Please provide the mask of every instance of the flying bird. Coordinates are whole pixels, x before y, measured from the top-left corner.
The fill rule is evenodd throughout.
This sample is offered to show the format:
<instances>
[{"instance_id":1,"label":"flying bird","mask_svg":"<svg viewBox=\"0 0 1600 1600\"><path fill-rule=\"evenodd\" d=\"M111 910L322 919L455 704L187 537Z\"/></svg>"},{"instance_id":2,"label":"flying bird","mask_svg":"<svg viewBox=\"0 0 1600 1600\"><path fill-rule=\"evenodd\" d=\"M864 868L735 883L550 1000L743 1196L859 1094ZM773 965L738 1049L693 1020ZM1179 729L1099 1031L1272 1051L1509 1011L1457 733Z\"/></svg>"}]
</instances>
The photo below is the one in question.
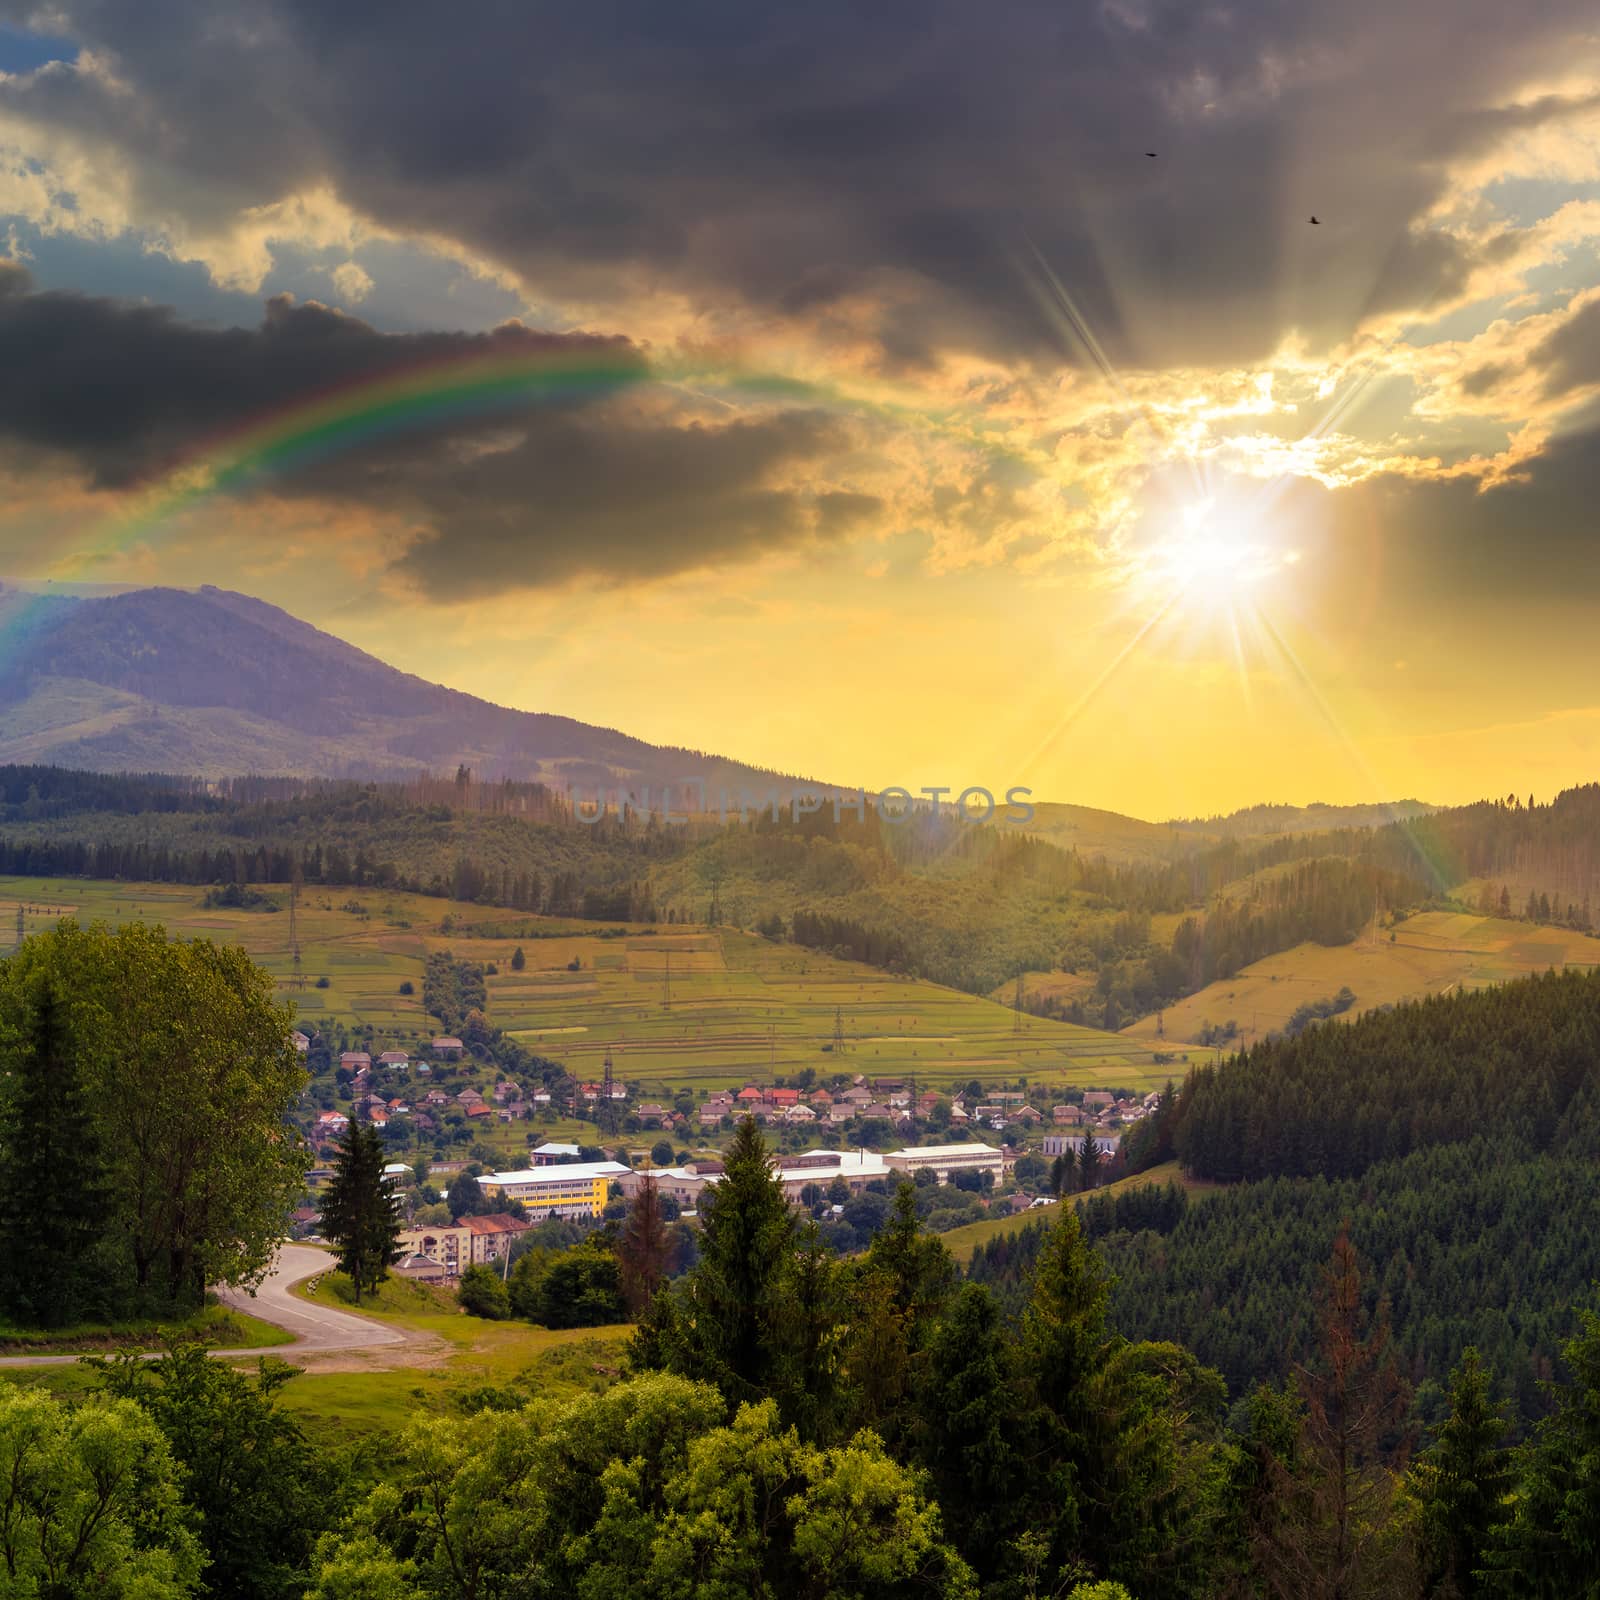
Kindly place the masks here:
<instances>
[{"instance_id":1,"label":"flying bird","mask_svg":"<svg viewBox=\"0 0 1600 1600\"><path fill-rule=\"evenodd\" d=\"M1320 219L1314 215L1309 218L1309 223L1313 225L1320 225Z\"/></svg>"},{"instance_id":2,"label":"flying bird","mask_svg":"<svg viewBox=\"0 0 1600 1600\"><path fill-rule=\"evenodd\" d=\"M1154 159L1157 155L1157 153L1152 151L1146 151L1145 153L1147 157Z\"/></svg>"}]
</instances>

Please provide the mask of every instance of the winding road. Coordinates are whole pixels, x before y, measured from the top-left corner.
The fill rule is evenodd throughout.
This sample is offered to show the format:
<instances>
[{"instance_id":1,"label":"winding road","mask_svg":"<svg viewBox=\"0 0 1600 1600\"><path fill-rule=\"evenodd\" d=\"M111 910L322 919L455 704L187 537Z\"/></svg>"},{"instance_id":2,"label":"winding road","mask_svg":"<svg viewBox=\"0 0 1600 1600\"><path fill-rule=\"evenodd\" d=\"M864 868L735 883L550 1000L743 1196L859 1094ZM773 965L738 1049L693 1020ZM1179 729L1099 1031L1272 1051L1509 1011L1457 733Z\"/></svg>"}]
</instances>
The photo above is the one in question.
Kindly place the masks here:
<instances>
[{"instance_id":1,"label":"winding road","mask_svg":"<svg viewBox=\"0 0 1600 1600\"><path fill-rule=\"evenodd\" d=\"M219 1349L209 1352L215 1357L244 1357L369 1349L408 1342L404 1331L360 1316L309 1302L290 1294L291 1286L332 1267L329 1254L307 1246L282 1244L270 1273L254 1293L224 1288L217 1291L220 1303L279 1327L295 1335L291 1343L262 1349ZM79 1354L0 1357L0 1368L69 1364L79 1360Z\"/></svg>"}]
</instances>

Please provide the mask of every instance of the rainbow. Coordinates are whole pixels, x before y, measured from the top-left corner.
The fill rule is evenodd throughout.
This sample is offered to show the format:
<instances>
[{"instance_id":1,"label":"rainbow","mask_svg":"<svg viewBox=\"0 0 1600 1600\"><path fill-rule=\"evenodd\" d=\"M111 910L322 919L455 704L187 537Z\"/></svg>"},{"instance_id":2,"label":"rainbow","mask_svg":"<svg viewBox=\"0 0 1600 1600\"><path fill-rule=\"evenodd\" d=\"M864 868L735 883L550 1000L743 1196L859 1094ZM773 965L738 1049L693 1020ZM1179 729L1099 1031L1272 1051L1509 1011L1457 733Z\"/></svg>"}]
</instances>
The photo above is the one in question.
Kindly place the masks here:
<instances>
[{"instance_id":1,"label":"rainbow","mask_svg":"<svg viewBox=\"0 0 1600 1600\"><path fill-rule=\"evenodd\" d=\"M603 338L529 348L492 335L484 347L353 378L222 429L201 440L142 486L129 490L70 555L51 569L52 582L81 577L97 558L143 541L196 503L218 495L246 492L374 439L557 402L584 402L652 383L737 406L803 405L874 420L902 434L931 435L993 457L1049 472L1049 458L1019 451L961 407L931 408L881 383L837 384L707 362L648 361L636 346Z\"/></svg>"}]
</instances>

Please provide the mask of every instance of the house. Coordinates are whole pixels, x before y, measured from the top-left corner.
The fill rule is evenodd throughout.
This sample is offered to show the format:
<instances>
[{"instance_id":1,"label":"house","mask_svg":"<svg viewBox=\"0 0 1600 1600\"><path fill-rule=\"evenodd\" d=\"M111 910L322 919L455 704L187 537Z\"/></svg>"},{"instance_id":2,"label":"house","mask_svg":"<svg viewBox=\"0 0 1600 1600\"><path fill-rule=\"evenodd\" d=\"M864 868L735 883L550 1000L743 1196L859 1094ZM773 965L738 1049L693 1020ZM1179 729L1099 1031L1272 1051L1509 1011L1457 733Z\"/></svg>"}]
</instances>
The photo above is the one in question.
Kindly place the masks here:
<instances>
[{"instance_id":1,"label":"house","mask_svg":"<svg viewBox=\"0 0 1600 1600\"><path fill-rule=\"evenodd\" d=\"M339 1060L339 1065L354 1073L370 1068L372 1064L372 1058L368 1052L347 1051L342 1053Z\"/></svg>"},{"instance_id":2,"label":"house","mask_svg":"<svg viewBox=\"0 0 1600 1600\"><path fill-rule=\"evenodd\" d=\"M296 1030L291 1033L291 1041L297 1053L304 1056L309 1053L310 1039L300 1031Z\"/></svg>"},{"instance_id":3,"label":"house","mask_svg":"<svg viewBox=\"0 0 1600 1600\"><path fill-rule=\"evenodd\" d=\"M433 1038L430 1047L431 1053L442 1059L458 1059L464 1054L464 1046L459 1038L447 1036Z\"/></svg>"},{"instance_id":4,"label":"house","mask_svg":"<svg viewBox=\"0 0 1600 1600\"><path fill-rule=\"evenodd\" d=\"M659 1125L665 1120L670 1120L673 1114L670 1109L654 1102L647 1102L639 1106L635 1113L642 1123Z\"/></svg>"},{"instance_id":5,"label":"house","mask_svg":"<svg viewBox=\"0 0 1600 1600\"><path fill-rule=\"evenodd\" d=\"M522 1098L521 1087L513 1082L503 1080L496 1083L492 1092L494 1100L502 1103L508 1100L517 1100Z\"/></svg>"},{"instance_id":6,"label":"house","mask_svg":"<svg viewBox=\"0 0 1600 1600\"><path fill-rule=\"evenodd\" d=\"M969 1114L958 1102L952 1106L950 1117L952 1125L965 1124L971 1120Z\"/></svg>"},{"instance_id":7,"label":"house","mask_svg":"<svg viewBox=\"0 0 1600 1600\"><path fill-rule=\"evenodd\" d=\"M294 1238L300 1239L316 1232L320 1224L320 1211L314 1207L298 1207L291 1214L291 1230Z\"/></svg>"},{"instance_id":8,"label":"house","mask_svg":"<svg viewBox=\"0 0 1600 1600\"><path fill-rule=\"evenodd\" d=\"M409 1057L405 1051L387 1051L380 1054L378 1058L378 1064L387 1069L393 1070L405 1068L409 1063Z\"/></svg>"},{"instance_id":9,"label":"house","mask_svg":"<svg viewBox=\"0 0 1600 1600\"><path fill-rule=\"evenodd\" d=\"M890 1105L883 1103L871 1103L857 1107L856 1114L864 1119L870 1119L891 1120L895 1114L893 1109Z\"/></svg>"},{"instance_id":10,"label":"house","mask_svg":"<svg viewBox=\"0 0 1600 1600\"><path fill-rule=\"evenodd\" d=\"M828 1109L828 1121L832 1124L841 1124L849 1120L855 1113L855 1106L847 1101L841 1099L834 1102Z\"/></svg>"},{"instance_id":11,"label":"house","mask_svg":"<svg viewBox=\"0 0 1600 1600\"><path fill-rule=\"evenodd\" d=\"M388 1110L391 1115L403 1114L408 1113L410 1109L408 1105L403 1099L397 1097L388 1101Z\"/></svg>"},{"instance_id":12,"label":"house","mask_svg":"<svg viewBox=\"0 0 1600 1600\"><path fill-rule=\"evenodd\" d=\"M472 1118L492 1118L495 1114L493 1109L480 1099L474 1102L467 1103L463 1108L467 1117Z\"/></svg>"},{"instance_id":13,"label":"house","mask_svg":"<svg viewBox=\"0 0 1600 1600\"><path fill-rule=\"evenodd\" d=\"M413 1172L410 1166L402 1162L392 1162L385 1165L381 1175L382 1181L390 1183L404 1184L412 1180Z\"/></svg>"},{"instance_id":14,"label":"house","mask_svg":"<svg viewBox=\"0 0 1600 1600\"><path fill-rule=\"evenodd\" d=\"M1031 1105L1024 1104L1016 1109L1012 1114L1010 1120L1014 1123L1023 1123L1029 1126L1042 1121L1041 1113Z\"/></svg>"},{"instance_id":15,"label":"house","mask_svg":"<svg viewBox=\"0 0 1600 1600\"><path fill-rule=\"evenodd\" d=\"M870 1104L874 1098L871 1091L862 1087L855 1087L844 1092L841 1098L855 1105Z\"/></svg>"},{"instance_id":16,"label":"house","mask_svg":"<svg viewBox=\"0 0 1600 1600\"><path fill-rule=\"evenodd\" d=\"M775 1106L784 1107L796 1105L800 1099L798 1090L790 1088L774 1088L769 1091L768 1098L770 1103Z\"/></svg>"},{"instance_id":17,"label":"house","mask_svg":"<svg viewBox=\"0 0 1600 1600\"><path fill-rule=\"evenodd\" d=\"M1081 1124L1085 1118L1081 1108L1068 1104L1058 1104L1052 1107L1052 1120L1056 1125L1075 1126Z\"/></svg>"},{"instance_id":18,"label":"house","mask_svg":"<svg viewBox=\"0 0 1600 1600\"><path fill-rule=\"evenodd\" d=\"M499 1260L508 1253L516 1239L531 1227L531 1223L504 1213L462 1218L462 1223L470 1236L469 1245L470 1264L477 1265Z\"/></svg>"},{"instance_id":19,"label":"house","mask_svg":"<svg viewBox=\"0 0 1600 1600\"><path fill-rule=\"evenodd\" d=\"M333 1135L341 1134L348 1128L349 1120L344 1114L333 1110L321 1111L316 1120L316 1127Z\"/></svg>"},{"instance_id":20,"label":"house","mask_svg":"<svg viewBox=\"0 0 1600 1600\"><path fill-rule=\"evenodd\" d=\"M425 1102L430 1105L444 1105L449 1103L450 1096L440 1088L431 1088L425 1096Z\"/></svg>"},{"instance_id":21,"label":"house","mask_svg":"<svg viewBox=\"0 0 1600 1600\"><path fill-rule=\"evenodd\" d=\"M440 1284L445 1283L449 1274L444 1264L423 1253L413 1253L404 1257L389 1270L397 1276L412 1281Z\"/></svg>"},{"instance_id":22,"label":"house","mask_svg":"<svg viewBox=\"0 0 1600 1600\"><path fill-rule=\"evenodd\" d=\"M723 1115L727 1114L726 1108L708 1102L698 1107L697 1116L702 1127L715 1126L720 1122Z\"/></svg>"},{"instance_id":23,"label":"house","mask_svg":"<svg viewBox=\"0 0 1600 1600\"><path fill-rule=\"evenodd\" d=\"M464 1108L474 1104L483 1104L483 1097L479 1091L471 1087L460 1090L456 1096L457 1103Z\"/></svg>"},{"instance_id":24,"label":"house","mask_svg":"<svg viewBox=\"0 0 1600 1600\"><path fill-rule=\"evenodd\" d=\"M735 1098L738 1104L745 1107L753 1106L758 1103L764 1098L762 1090L753 1086L747 1086L738 1092Z\"/></svg>"},{"instance_id":25,"label":"house","mask_svg":"<svg viewBox=\"0 0 1600 1600\"><path fill-rule=\"evenodd\" d=\"M810 1123L816 1121L816 1113L811 1107L801 1104L797 1104L787 1108L784 1119L789 1123Z\"/></svg>"},{"instance_id":26,"label":"house","mask_svg":"<svg viewBox=\"0 0 1600 1600\"><path fill-rule=\"evenodd\" d=\"M1082 1103L1085 1108L1098 1110L1111 1107L1115 1102L1115 1097L1110 1091L1096 1090L1084 1091L1082 1098Z\"/></svg>"},{"instance_id":27,"label":"house","mask_svg":"<svg viewBox=\"0 0 1600 1600\"><path fill-rule=\"evenodd\" d=\"M472 1262L470 1233L464 1224L450 1224L442 1226L416 1227L403 1230L396 1239L400 1247L415 1256L419 1255L435 1262L442 1270L442 1278L454 1278Z\"/></svg>"}]
</instances>

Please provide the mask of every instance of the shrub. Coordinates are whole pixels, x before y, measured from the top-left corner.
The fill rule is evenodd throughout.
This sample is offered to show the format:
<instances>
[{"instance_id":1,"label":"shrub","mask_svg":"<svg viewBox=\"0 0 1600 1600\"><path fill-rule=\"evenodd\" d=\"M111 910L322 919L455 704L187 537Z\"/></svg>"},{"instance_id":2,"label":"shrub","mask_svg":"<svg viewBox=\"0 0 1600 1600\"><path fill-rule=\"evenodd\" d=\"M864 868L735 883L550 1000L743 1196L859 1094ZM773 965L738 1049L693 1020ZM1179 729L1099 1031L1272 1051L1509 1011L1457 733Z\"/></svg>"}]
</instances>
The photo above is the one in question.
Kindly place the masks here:
<instances>
[{"instance_id":1,"label":"shrub","mask_svg":"<svg viewBox=\"0 0 1600 1600\"><path fill-rule=\"evenodd\" d=\"M462 1275L458 1285L458 1299L463 1310L472 1315L491 1320L506 1320L511 1314L510 1298L506 1285L494 1271L483 1265L470 1266Z\"/></svg>"}]
</instances>

